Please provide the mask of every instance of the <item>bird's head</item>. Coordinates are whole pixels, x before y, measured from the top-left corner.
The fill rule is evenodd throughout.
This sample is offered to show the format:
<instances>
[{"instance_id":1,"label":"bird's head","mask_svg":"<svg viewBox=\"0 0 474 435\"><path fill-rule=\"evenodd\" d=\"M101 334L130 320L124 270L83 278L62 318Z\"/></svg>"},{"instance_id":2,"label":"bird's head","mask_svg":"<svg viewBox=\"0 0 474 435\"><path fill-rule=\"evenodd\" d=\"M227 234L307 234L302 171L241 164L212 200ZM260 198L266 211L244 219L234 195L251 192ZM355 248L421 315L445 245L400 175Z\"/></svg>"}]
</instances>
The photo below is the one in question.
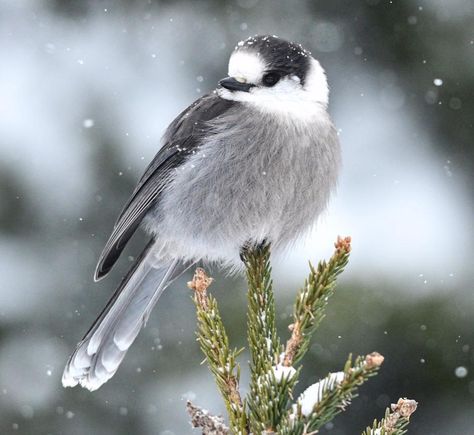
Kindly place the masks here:
<instances>
[{"instance_id":1,"label":"bird's head","mask_svg":"<svg viewBox=\"0 0 474 435\"><path fill-rule=\"evenodd\" d=\"M279 112L305 118L309 107L327 108L329 92L325 72L317 60L299 44L293 43L274 36L264 36L254 36L238 43L230 57L228 69L228 76L219 82L218 95L225 99L249 103L265 112Z\"/></svg>"}]
</instances>

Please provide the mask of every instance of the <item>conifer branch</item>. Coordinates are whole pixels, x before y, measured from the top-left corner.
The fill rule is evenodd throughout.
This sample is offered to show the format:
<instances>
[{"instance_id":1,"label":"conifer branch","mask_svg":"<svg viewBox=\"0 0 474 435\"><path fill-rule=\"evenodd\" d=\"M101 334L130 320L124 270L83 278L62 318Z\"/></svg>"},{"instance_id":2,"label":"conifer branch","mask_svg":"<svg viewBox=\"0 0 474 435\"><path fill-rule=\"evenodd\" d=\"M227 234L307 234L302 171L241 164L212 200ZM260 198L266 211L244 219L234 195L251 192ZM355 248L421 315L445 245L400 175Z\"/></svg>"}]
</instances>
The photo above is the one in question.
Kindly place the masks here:
<instances>
[{"instance_id":1,"label":"conifer branch","mask_svg":"<svg viewBox=\"0 0 474 435\"><path fill-rule=\"evenodd\" d=\"M194 301L196 306L198 327L197 336L202 351L206 357L209 367L215 378L218 387L225 402L226 407L230 417L230 424L233 432L237 434L247 434L247 426L245 406L242 402L239 390L240 367L235 360L241 351L229 348L228 336L219 313L216 300L206 292L212 282L212 278L208 277L202 268L197 268L193 280L188 283L188 287L194 290Z\"/></svg>"},{"instance_id":2,"label":"conifer branch","mask_svg":"<svg viewBox=\"0 0 474 435\"><path fill-rule=\"evenodd\" d=\"M300 361L308 349L312 335L315 331L325 316L324 312L330 298L334 292L337 277L344 269L348 262L351 249L351 237L342 238L338 236L335 246L336 250L328 262L324 261L320 261L316 269L310 264L310 274L306 280L303 288L298 293L294 309L293 322L289 327L292 333L291 337L286 344L285 354L283 364L290 367Z\"/></svg>"},{"instance_id":3,"label":"conifer branch","mask_svg":"<svg viewBox=\"0 0 474 435\"><path fill-rule=\"evenodd\" d=\"M242 259L246 268L248 287L248 314L247 319L248 339L251 355L251 379L250 390L247 400L251 432L255 434L274 433L277 426L286 410L291 393L299 374L292 368L285 367L281 364L280 355L282 350L276 329L275 314L275 306L272 286L269 245L248 246L242 253Z\"/></svg>"},{"instance_id":4,"label":"conifer branch","mask_svg":"<svg viewBox=\"0 0 474 435\"><path fill-rule=\"evenodd\" d=\"M276 357L280 352L280 342L276 332L275 311L275 305L272 285L270 261L270 249L269 245L259 245L261 246L248 247L242 251L242 260L246 268L246 275L248 283L248 313L247 317L248 337L252 361L252 366L256 372L263 373L269 370L273 364L277 363Z\"/></svg>"},{"instance_id":5,"label":"conifer branch","mask_svg":"<svg viewBox=\"0 0 474 435\"><path fill-rule=\"evenodd\" d=\"M379 421L375 420L372 427L367 427L362 435L402 435L407 432L406 427L408 426L410 417L416 410L418 404L416 401L404 398L400 398L396 404L392 404L390 409L386 408L385 417Z\"/></svg>"},{"instance_id":6,"label":"conifer branch","mask_svg":"<svg viewBox=\"0 0 474 435\"><path fill-rule=\"evenodd\" d=\"M350 355L342 372L330 373L327 377L312 385L303 392L281 423L278 434L283 435L306 435L317 433L319 429L347 407L355 396L357 388L370 378L375 375L383 361L384 357L375 352L365 357L358 357L353 361Z\"/></svg>"},{"instance_id":7,"label":"conifer branch","mask_svg":"<svg viewBox=\"0 0 474 435\"><path fill-rule=\"evenodd\" d=\"M188 286L193 289L198 321L198 341L225 402L230 422L228 429L221 418L213 416L188 402L188 408L194 426L202 429L204 435L226 435L231 433L241 435L308 435L317 433L323 425L330 421L347 406L356 395L358 387L376 373L384 360L383 356L375 352L365 357L349 358L343 370L329 375L305 390L294 404L290 406L293 390L301 370L294 367L306 353L312 335L324 317L324 311L334 290L337 276L342 272L348 261L351 248L351 239L338 237L333 255L328 262L321 261L315 269L310 263L310 274L298 295L295 303L291 337L284 348L276 332L275 307L272 285L269 246L251 246L244 250L241 256L246 268L248 285L248 303L247 330L251 359L250 363L251 381L248 397L243 402L239 392L240 367L235 360L241 351L230 349L227 335L214 298L206 292L212 281L199 267ZM403 435L410 416L416 409L416 401L400 399L380 422L374 421L372 428L367 428L363 435Z\"/></svg>"}]
</instances>

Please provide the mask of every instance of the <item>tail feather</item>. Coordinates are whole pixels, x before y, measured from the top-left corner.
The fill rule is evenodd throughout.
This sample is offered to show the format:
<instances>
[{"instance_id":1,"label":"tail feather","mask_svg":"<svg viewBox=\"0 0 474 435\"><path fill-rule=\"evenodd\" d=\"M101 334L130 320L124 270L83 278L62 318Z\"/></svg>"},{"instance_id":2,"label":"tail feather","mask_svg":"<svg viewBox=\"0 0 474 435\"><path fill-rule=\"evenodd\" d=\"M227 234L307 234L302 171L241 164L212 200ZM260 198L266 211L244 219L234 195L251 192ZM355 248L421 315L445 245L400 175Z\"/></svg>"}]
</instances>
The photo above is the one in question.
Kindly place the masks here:
<instances>
[{"instance_id":1,"label":"tail feather","mask_svg":"<svg viewBox=\"0 0 474 435\"><path fill-rule=\"evenodd\" d=\"M170 260L159 263L154 241L151 241L137 260L109 301L106 306L69 359L65 368L62 380L63 386L74 386L78 384L92 391L98 388L115 374L127 351L148 319L149 314L163 291L169 284L189 267L181 264L176 260Z\"/></svg>"}]
</instances>

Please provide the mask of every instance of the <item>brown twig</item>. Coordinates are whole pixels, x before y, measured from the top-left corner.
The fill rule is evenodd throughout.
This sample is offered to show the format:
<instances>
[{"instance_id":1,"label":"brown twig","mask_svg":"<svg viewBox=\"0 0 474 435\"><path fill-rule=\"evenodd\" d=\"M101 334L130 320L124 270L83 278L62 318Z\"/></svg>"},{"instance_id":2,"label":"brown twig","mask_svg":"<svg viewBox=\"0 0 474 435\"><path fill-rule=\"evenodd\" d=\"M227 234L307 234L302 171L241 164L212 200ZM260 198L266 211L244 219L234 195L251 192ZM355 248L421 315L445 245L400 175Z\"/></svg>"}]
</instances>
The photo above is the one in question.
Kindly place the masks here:
<instances>
[{"instance_id":1,"label":"brown twig","mask_svg":"<svg viewBox=\"0 0 474 435\"><path fill-rule=\"evenodd\" d=\"M293 324L289 325L289 329L291 330L292 334L289 340L287 341L282 364L287 367L292 366L294 357L300 347L303 340L303 336L302 335L300 326L300 322L297 321Z\"/></svg>"},{"instance_id":2,"label":"brown twig","mask_svg":"<svg viewBox=\"0 0 474 435\"><path fill-rule=\"evenodd\" d=\"M224 419L220 416L215 416L211 415L208 411L193 405L189 400L186 405L186 409L191 417L191 423L194 428L202 428L202 435L230 435L230 430L225 424Z\"/></svg>"}]
</instances>

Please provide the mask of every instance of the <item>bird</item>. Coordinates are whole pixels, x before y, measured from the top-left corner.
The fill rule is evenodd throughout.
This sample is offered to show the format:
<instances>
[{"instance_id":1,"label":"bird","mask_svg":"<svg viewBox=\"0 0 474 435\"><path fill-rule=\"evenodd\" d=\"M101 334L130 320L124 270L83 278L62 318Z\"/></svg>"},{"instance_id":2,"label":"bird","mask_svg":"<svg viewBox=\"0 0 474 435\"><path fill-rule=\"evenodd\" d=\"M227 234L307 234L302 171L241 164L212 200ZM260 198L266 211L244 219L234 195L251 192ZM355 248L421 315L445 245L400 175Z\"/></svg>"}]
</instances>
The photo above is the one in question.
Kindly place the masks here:
<instances>
[{"instance_id":1,"label":"bird","mask_svg":"<svg viewBox=\"0 0 474 435\"><path fill-rule=\"evenodd\" d=\"M314 227L336 187L341 164L341 151L337 131L328 113L329 88L325 71L317 59L300 44L272 35L256 35L239 42L231 53L228 64L228 76L219 81L216 89L200 97L174 119L165 131L158 152L146 169L118 217L108 240L99 258L94 278L99 281L112 269L127 243L140 226L151 238L102 311L69 358L63 373L62 383L66 388L79 385L91 391L98 389L115 374L126 353L145 324L164 289L189 268L199 262L216 264L228 271L238 273L243 269L241 258L242 249L250 244L270 244L273 253L287 250Z\"/></svg>"}]
</instances>

